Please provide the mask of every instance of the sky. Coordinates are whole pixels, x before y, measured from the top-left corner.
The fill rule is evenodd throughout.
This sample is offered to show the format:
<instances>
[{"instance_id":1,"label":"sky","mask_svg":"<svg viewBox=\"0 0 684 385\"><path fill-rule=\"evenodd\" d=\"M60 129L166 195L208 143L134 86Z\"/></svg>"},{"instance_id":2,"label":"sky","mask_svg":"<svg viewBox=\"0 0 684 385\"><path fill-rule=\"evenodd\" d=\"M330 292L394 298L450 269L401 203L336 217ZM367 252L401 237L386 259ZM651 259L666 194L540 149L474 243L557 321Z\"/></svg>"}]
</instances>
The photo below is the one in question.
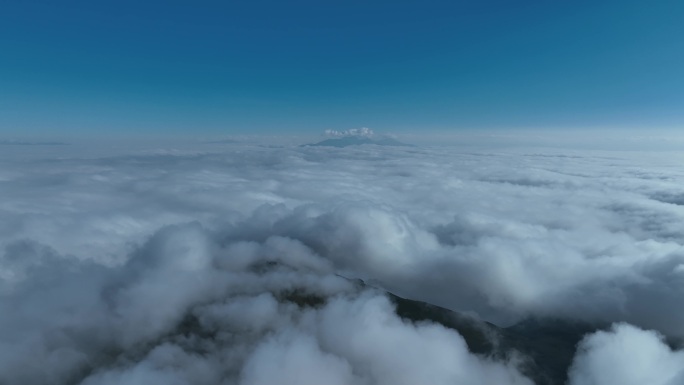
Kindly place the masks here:
<instances>
[{"instance_id":1,"label":"sky","mask_svg":"<svg viewBox=\"0 0 684 385\"><path fill-rule=\"evenodd\" d=\"M652 128L676 129L684 124L684 22L684 2L667 0L654 2L632 1L262 1L13 1L1 0L0 5L0 137L127 134L198 134L202 135L319 133L326 129L370 127L377 131L399 133L411 130L441 131L536 128L546 130Z\"/></svg>"}]
</instances>

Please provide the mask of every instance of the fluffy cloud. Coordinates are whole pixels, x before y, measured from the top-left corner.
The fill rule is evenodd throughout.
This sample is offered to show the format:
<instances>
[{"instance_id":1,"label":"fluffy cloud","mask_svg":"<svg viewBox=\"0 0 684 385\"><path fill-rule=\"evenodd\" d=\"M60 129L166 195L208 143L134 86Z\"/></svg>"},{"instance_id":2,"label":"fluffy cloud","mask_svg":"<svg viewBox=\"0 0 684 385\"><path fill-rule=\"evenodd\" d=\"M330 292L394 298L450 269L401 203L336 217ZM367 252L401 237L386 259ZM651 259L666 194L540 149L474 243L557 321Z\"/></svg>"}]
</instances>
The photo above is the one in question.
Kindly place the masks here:
<instances>
[{"instance_id":1,"label":"fluffy cloud","mask_svg":"<svg viewBox=\"0 0 684 385\"><path fill-rule=\"evenodd\" d=\"M328 136L335 137L358 136L366 137L370 137L374 135L374 130L364 127L356 129L340 130L335 130L329 129L324 132Z\"/></svg>"},{"instance_id":2,"label":"fluffy cloud","mask_svg":"<svg viewBox=\"0 0 684 385\"><path fill-rule=\"evenodd\" d=\"M673 351L664 341L662 336L653 331L647 331L625 324L614 324L610 331L602 331L589 335L581 342L578 353L570 372L570 385L616 384L633 385L647 384L658 385L675 385L684 383L684 351Z\"/></svg>"},{"instance_id":3,"label":"fluffy cloud","mask_svg":"<svg viewBox=\"0 0 684 385\"><path fill-rule=\"evenodd\" d=\"M103 267L69 259L62 263L39 264L31 268L28 276L14 286L0 306L3 316L0 322L0 382L11 384L141 384L162 382L176 384L270 384L274 383L409 384L428 379L436 383L505 384L531 384L513 364L472 355L460 335L437 324L414 325L399 318L384 293L360 286L335 274L334 266L294 239L272 236L262 241L225 241L195 223L161 229L121 267Z\"/></svg>"},{"instance_id":4,"label":"fluffy cloud","mask_svg":"<svg viewBox=\"0 0 684 385\"><path fill-rule=\"evenodd\" d=\"M684 213L678 155L670 153L575 151L552 149L467 149L448 147L401 148L368 146L356 148L268 147L228 144L220 149L170 149L100 156L94 148L81 151L77 145L52 147L45 154L0 157L0 305L0 325L0 383L150 383L261 383L292 380L320 382L320 376L305 363L314 361L330 382L367 384L417 382L429 376L434 381L476 383L526 383L513 364L469 354L459 335L436 324L412 326L397 318L381 292L355 286L346 278L361 278L379 288L507 325L532 316L601 323L626 322L674 337L684 337L684 311L679 304L684 295ZM584 352L589 361L601 358Z\"/></svg>"}]
</instances>

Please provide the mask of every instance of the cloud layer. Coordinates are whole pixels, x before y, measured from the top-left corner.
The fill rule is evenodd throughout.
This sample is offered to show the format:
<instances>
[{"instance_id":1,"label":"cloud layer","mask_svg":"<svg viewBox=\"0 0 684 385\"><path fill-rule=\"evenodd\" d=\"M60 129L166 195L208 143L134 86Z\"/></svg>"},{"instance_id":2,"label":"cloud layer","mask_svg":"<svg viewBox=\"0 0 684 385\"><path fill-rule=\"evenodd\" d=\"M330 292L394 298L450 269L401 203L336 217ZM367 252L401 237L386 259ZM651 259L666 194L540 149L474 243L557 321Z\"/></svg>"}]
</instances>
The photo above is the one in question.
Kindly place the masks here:
<instances>
[{"instance_id":1,"label":"cloud layer","mask_svg":"<svg viewBox=\"0 0 684 385\"><path fill-rule=\"evenodd\" d=\"M0 322L0 382L10 384L138 384L161 383L184 384L412 384L430 379L436 384L531 384L513 364L471 355L460 335L437 324L426 323L414 325L399 318L382 292L361 286L335 274L334 266L297 240L272 235L261 242L244 240L225 242L196 223L162 228L121 267L109 268L85 262L63 259L42 249L21 257L38 259L26 272L29 277L14 285L0 308L5 317Z\"/></svg>"},{"instance_id":2,"label":"cloud layer","mask_svg":"<svg viewBox=\"0 0 684 385\"><path fill-rule=\"evenodd\" d=\"M0 315L0 382L12 384L72 383L97 384L168 382L173 383L321 383L368 384L433 382L440 383L529 383L511 362L471 355L459 334L435 324L411 325L394 315L391 304L379 290L357 286L347 279L360 278L380 288L507 325L533 316L598 323L625 322L675 338L684 337L684 222L682 158L671 153L572 151L541 149L461 151L447 147L413 148L338 148L233 146L214 154L200 151L159 151L103 157L79 155L76 145L60 156L0 160ZM662 344L652 333L622 325L586 338L574 365L573 384L592 384L615 343L622 338L644 348L644 355L657 355ZM678 353L670 351L674 363L664 371L677 369Z\"/></svg>"}]
</instances>

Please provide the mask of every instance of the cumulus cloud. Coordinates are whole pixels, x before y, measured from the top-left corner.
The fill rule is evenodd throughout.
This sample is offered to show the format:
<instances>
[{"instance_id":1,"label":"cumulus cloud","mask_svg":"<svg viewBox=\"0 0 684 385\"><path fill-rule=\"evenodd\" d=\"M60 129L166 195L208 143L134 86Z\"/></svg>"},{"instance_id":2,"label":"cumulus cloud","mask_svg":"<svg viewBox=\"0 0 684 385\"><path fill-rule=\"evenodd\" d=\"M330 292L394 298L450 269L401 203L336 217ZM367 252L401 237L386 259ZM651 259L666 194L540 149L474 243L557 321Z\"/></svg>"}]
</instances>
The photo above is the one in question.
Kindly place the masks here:
<instances>
[{"instance_id":1,"label":"cumulus cloud","mask_svg":"<svg viewBox=\"0 0 684 385\"><path fill-rule=\"evenodd\" d=\"M410 384L426 380L446 384L460 381L473 384L531 384L512 363L471 355L460 334L432 323L414 325L397 317L388 298L378 290L361 286L336 274L333 265L296 240L275 236L260 241L238 240L227 243L196 223L167 227L159 231L121 267L104 267L73 260L62 263L39 264L3 298L0 308L4 316L0 322L0 382L10 384L143 384L160 382L178 384L309 384L326 383L351 384Z\"/></svg>"},{"instance_id":2,"label":"cumulus cloud","mask_svg":"<svg viewBox=\"0 0 684 385\"><path fill-rule=\"evenodd\" d=\"M464 150L450 147L267 147L227 144L218 151L169 149L102 156L92 149L80 152L78 145L54 147L33 157L0 156L0 332L0 382L12 384L75 383L224 383L319 382L323 372L327 382L363 384L434 382L495 383L529 383L512 362L470 354L460 335L437 324L410 324L396 316L381 289L470 314L505 327L531 317L606 324L622 321L672 337L684 337L684 312L679 305L684 294L684 208L679 202L684 175L679 170L681 160L671 153L576 151L553 149ZM594 347L582 350L573 370L590 371L588 362L602 359ZM360 278L378 288L358 287L352 279ZM611 345L605 337L599 345Z\"/></svg>"},{"instance_id":3,"label":"cumulus cloud","mask_svg":"<svg viewBox=\"0 0 684 385\"><path fill-rule=\"evenodd\" d=\"M364 127L361 128L350 129L344 130L337 130L329 129L325 130L325 135L332 137L347 137L351 136L370 137L374 136L374 130Z\"/></svg>"},{"instance_id":4,"label":"cumulus cloud","mask_svg":"<svg viewBox=\"0 0 684 385\"><path fill-rule=\"evenodd\" d=\"M647 384L658 385L676 385L684 383L684 351L673 351L665 342L663 338L659 333L640 329L627 324L616 324L608 331L601 331L587 336L580 344L579 351L570 372L570 385L616 384L633 385Z\"/></svg>"}]
</instances>

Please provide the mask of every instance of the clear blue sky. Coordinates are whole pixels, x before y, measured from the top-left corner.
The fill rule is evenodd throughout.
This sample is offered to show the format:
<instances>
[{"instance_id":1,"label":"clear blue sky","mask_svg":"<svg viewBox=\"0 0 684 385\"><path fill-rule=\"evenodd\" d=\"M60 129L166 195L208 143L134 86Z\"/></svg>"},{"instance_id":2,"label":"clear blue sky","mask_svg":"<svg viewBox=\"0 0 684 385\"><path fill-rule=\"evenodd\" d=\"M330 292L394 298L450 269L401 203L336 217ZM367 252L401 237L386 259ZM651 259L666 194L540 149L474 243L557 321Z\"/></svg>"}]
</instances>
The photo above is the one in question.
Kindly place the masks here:
<instances>
[{"instance_id":1,"label":"clear blue sky","mask_svg":"<svg viewBox=\"0 0 684 385\"><path fill-rule=\"evenodd\" d=\"M318 132L327 128L342 129L365 126L388 132L419 129L441 130L531 127L558 129L580 127L684 127L684 1L513 1L472 0L468 1L296 1L272 0L180 1L166 0L70 1L0 0L0 131L1 135L118 132L191 132L221 134L256 132Z\"/></svg>"}]
</instances>

